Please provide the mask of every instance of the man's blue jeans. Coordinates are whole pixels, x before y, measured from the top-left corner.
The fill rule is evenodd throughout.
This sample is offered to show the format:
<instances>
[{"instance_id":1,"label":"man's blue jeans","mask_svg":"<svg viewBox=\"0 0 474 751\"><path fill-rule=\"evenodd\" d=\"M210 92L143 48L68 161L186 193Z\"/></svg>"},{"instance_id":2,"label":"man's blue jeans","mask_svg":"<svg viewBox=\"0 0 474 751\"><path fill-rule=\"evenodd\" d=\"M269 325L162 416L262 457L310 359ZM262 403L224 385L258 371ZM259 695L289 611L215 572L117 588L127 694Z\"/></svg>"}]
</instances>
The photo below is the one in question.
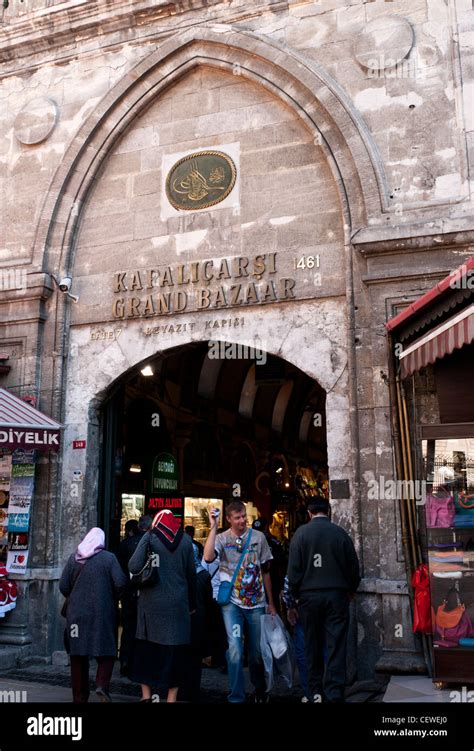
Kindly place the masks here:
<instances>
[{"instance_id":1,"label":"man's blue jeans","mask_svg":"<svg viewBox=\"0 0 474 751\"><path fill-rule=\"evenodd\" d=\"M298 620L293 629L293 644L294 642L296 660L298 668L300 683L306 697L310 698L308 683L308 674L306 662L305 644L305 640L303 628L300 622Z\"/></svg>"},{"instance_id":2,"label":"man's blue jeans","mask_svg":"<svg viewBox=\"0 0 474 751\"><path fill-rule=\"evenodd\" d=\"M231 703L243 703L245 699L245 688L243 667L244 623L247 622L248 649L248 656L250 677L257 694L265 694L266 687L260 647L261 616L265 614L265 606L250 609L246 609L230 603L221 607L229 646L226 654L228 667L228 675L230 692L227 699Z\"/></svg>"}]
</instances>

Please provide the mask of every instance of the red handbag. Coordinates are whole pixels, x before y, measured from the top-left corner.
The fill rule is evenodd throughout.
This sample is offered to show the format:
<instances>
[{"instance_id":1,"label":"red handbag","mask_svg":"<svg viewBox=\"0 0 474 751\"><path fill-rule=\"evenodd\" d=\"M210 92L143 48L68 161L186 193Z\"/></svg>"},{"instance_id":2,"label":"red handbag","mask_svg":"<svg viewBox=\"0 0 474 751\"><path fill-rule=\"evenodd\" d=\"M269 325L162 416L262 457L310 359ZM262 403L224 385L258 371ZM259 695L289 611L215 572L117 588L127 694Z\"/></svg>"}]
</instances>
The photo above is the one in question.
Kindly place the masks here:
<instances>
[{"instance_id":1,"label":"red handbag","mask_svg":"<svg viewBox=\"0 0 474 751\"><path fill-rule=\"evenodd\" d=\"M429 583L429 573L427 564L420 564L413 574L411 582L414 592L414 614L413 631L428 634L432 633L431 609Z\"/></svg>"}]
</instances>

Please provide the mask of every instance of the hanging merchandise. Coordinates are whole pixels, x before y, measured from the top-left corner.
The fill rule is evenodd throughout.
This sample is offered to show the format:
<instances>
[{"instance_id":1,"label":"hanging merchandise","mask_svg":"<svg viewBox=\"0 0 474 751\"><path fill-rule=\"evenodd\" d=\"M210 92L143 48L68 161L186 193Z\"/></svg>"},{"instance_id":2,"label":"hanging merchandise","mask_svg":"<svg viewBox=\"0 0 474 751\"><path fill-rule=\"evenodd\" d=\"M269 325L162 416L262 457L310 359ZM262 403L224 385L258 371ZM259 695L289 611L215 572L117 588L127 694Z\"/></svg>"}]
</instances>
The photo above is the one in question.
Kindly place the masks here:
<instances>
[{"instance_id":1,"label":"hanging merchandise","mask_svg":"<svg viewBox=\"0 0 474 751\"><path fill-rule=\"evenodd\" d=\"M470 638L474 637L474 628L468 615L465 606L461 601L459 593L458 585L454 584L449 590L443 603L437 609L434 618L435 635L437 639L434 644L440 646L457 646L461 638ZM449 598L452 594L456 599L456 607L450 608L449 604Z\"/></svg>"},{"instance_id":2,"label":"hanging merchandise","mask_svg":"<svg viewBox=\"0 0 474 751\"><path fill-rule=\"evenodd\" d=\"M295 487L298 494L302 498L307 499L318 495L318 484L312 469L299 463L295 477Z\"/></svg>"},{"instance_id":3,"label":"hanging merchandise","mask_svg":"<svg viewBox=\"0 0 474 751\"><path fill-rule=\"evenodd\" d=\"M454 498L450 492L441 486L433 493L427 494L426 505L426 523L428 528L447 528L453 525L455 517L455 511Z\"/></svg>"},{"instance_id":4,"label":"hanging merchandise","mask_svg":"<svg viewBox=\"0 0 474 751\"><path fill-rule=\"evenodd\" d=\"M455 494L454 500L455 510L454 526L459 527L474 527L474 493L460 492Z\"/></svg>"},{"instance_id":5,"label":"hanging merchandise","mask_svg":"<svg viewBox=\"0 0 474 751\"><path fill-rule=\"evenodd\" d=\"M7 580L7 571L5 565L0 565L0 618L5 617L6 613L15 608L17 599L17 587L16 582Z\"/></svg>"},{"instance_id":6,"label":"hanging merchandise","mask_svg":"<svg viewBox=\"0 0 474 751\"><path fill-rule=\"evenodd\" d=\"M411 583L414 590L414 614L413 631L428 634L432 634L431 609L428 566L425 564L420 564L413 574Z\"/></svg>"},{"instance_id":7,"label":"hanging merchandise","mask_svg":"<svg viewBox=\"0 0 474 751\"><path fill-rule=\"evenodd\" d=\"M272 536L276 538L279 542L283 542L288 540L289 533L288 530L289 525L287 511L279 510L274 513L272 518L272 522L269 528L269 531Z\"/></svg>"}]
</instances>

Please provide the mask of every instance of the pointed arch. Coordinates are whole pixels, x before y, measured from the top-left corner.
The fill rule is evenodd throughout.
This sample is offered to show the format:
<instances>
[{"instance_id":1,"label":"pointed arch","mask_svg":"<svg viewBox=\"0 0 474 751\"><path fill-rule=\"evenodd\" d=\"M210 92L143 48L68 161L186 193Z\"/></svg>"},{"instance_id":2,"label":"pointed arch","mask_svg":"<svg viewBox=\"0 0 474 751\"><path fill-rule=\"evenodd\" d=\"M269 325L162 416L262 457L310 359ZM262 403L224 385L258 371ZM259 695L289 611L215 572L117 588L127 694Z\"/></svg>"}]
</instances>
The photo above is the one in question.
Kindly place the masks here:
<instances>
[{"instance_id":1,"label":"pointed arch","mask_svg":"<svg viewBox=\"0 0 474 751\"><path fill-rule=\"evenodd\" d=\"M54 177L44 204L33 251L33 262L44 269L65 273L72 267L75 241L82 212L89 191L99 173L100 168L118 140L141 113L165 91L199 65L215 67L241 75L259 84L287 103L313 132L324 151L337 185L347 228L353 230L376 220L387 207L387 188L381 160L374 142L362 118L338 83L316 64L274 42L247 31L237 30L233 27L208 25L192 28L171 37L129 71L105 96L74 137Z\"/></svg>"}]
</instances>

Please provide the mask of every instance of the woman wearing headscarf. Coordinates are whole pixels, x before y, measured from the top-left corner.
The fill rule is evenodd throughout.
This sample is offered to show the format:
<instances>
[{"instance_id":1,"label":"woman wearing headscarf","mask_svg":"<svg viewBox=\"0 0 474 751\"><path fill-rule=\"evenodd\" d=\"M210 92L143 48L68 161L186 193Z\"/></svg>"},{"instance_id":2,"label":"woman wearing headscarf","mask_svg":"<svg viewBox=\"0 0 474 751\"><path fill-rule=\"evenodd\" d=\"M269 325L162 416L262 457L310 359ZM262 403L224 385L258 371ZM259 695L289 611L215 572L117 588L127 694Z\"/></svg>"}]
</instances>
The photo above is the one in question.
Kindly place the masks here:
<instances>
[{"instance_id":1,"label":"woman wearing headscarf","mask_svg":"<svg viewBox=\"0 0 474 751\"><path fill-rule=\"evenodd\" d=\"M109 691L110 682L117 653L117 603L127 584L127 579L122 570L115 555L105 550L105 535L102 529L92 528L67 561L59 583L60 592L67 598L65 641L66 649L70 655L72 690L74 703L86 703L89 697L89 658L93 657L97 660L96 691L101 701L111 701Z\"/></svg>"},{"instance_id":2,"label":"woman wearing headscarf","mask_svg":"<svg viewBox=\"0 0 474 751\"><path fill-rule=\"evenodd\" d=\"M176 702L179 685L185 672L187 652L185 647L190 643L191 629L191 614L196 608L196 571L192 539L183 533L179 520L167 509L155 515L151 530L142 537L134 554L129 562L129 571L135 575L142 570L147 560L149 546L155 557L157 579L151 587L139 590L135 652L131 675L132 680L142 685L142 701L151 702L151 686L167 691L167 702Z\"/></svg>"}]
</instances>

